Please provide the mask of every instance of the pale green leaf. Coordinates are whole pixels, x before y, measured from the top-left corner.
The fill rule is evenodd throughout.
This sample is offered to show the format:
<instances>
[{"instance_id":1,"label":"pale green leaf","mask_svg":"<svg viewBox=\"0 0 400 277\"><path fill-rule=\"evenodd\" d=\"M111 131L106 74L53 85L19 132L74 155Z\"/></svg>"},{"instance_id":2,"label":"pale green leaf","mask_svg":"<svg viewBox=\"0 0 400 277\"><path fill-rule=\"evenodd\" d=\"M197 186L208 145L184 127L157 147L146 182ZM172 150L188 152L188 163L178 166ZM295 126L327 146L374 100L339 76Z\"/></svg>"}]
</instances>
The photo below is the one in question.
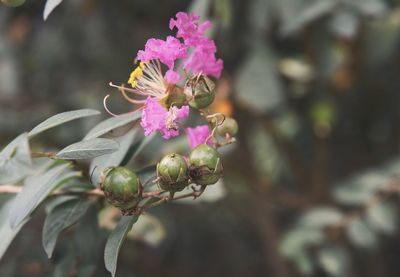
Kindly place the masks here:
<instances>
[{"instance_id":1,"label":"pale green leaf","mask_svg":"<svg viewBox=\"0 0 400 277\"><path fill-rule=\"evenodd\" d=\"M119 144L115 141L110 139L100 138L96 138L94 139L86 140L75 143L66 147L56 154L57 157L63 159L70 159L74 160L77 159L89 159L114 152L118 150Z\"/></svg>"},{"instance_id":2,"label":"pale green leaf","mask_svg":"<svg viewBox=\"0 0 400 277\"><path fill-rule=\"evenodd\" d=\"M100 172L104 169L108 167L119 166L122 161L127 154L138 132L137 128L130 131L124 135L120 137L115 139L119 144L119 149L113 153L100 156L93 159L90 166L90 173L92 177L92 183L97 184L99 181Z\"/></svg>"},{"instance_id":3,"label":"pale green leaf","mask_svg":"<svg viewBox=\"0 0 400 277\"><path fill-rule=\"evenodd\" d=\"M343 215L341 212L334 208L328 207L322 207L320 208L314 208L302 216L300 220L300 224L311 227L322 228L328 226L334 225L336 224L342 219Z\"/></svg>"},{"instance_id":4,"label":"pale green leaf","mask_svg":"<svg viewBox=\"0 0 400 277\"><path fill-rule=\"evenodd\" d=\"M43 226L42 239L43 246L48 257L51 258L54 249L56 244L57 239L60 233L65 229L73 225L84 215L90 204L86 199L73 199L73 200L65 202L59 205L52 209L49 215L47 216Z\"/></svg>"},{"instance_id":5,"label":"pale green leaf","mask_svg":"<svg viewBox=\"0 0 400 277\"><path fill-rule=\"evenodd\" d=\"M84 138L84 140L87 140L99 137L109 132L110 131L128 124L140 118L141 114L141 111L137 111L126 114L109 118L101 122L88 132L88 133Z\"/></svg>"},{"instance_id":6,"label":"pale green leaf","mask_svg":"<svg viewBox=\"0 0 400 277\"><path fill-rule=\"evenodd\" d=\"M332 276L345 276L349 266L349 255L345 250L341 248L336 247L334 248L325 248L319 251L318 256L318 261L320 265L324 270L327 273Z\"/></svg>"},{"instance_id":7,"label":"pale green leaf","mask_svg":"<svg viewBox=\"0 0 400 277\"><path fill-rule=\"evenodd\" d=\"M6 146L0 153L0 183L10 183L18 181L32 173L32 160L30 154L30 149L27 134L25 133L19 136Z\"/></svg>"},{"instance_id":8,"label":"pale green leaf","mask_svg":"<svg viewBox=\"0 0 400 277\"><path fill-rule=\"evenodd\" d=\"M350 223L346 228L346 232L349 239L351 243L358 247L367 248L371 248L376 245L377 239L375 233L373 233L371 229L367 226L363 220L359 219L355 219L350 222Z\"/></svg>"},{"instance_id":9,"label":"pale green leaf","mask_svg":"<svg viewBox=\"0 0 400 277\"><path fill-rule=\"evenodd\" d=\"M125 238L135 222L138 220L138 216L123 216L115 228L111 233L108 239L105 247L104 258L106 268L114 277L116 272L117 266L117 262L119 251Z\"/></svg>"},{"instance_id":10,"label":"pale green leaf","mask_svg":"<svg viewBox=\"0 0 400 277\"><path fill-rule=\"evenodd\" d=\"M31 130L28 134L30 138L36 136L36 135L49 129L60 125L71 121L77 119L81 118L100 114L100 112L95 110L89 109L81 109L79 110L64 112L53 116L44 121Z\"/></svg>"},{"instance_id":11,"label":"pale green leaf","mask_svg":"<svg viewBox=\"0 0 400 277\"><path fill-rule=\"evenodd\" d=\"M60 179L61 176L65 171L70 164L64 164L53 168L42 175L31 177L26 180L24 186L22 190L15 198L13 202L12 206L10 210L10 223L12 228L15 229L48 195L52 191L65 179Z\"/></svg>"},{"instance_id":12,"label":"pale green leaf","mask_svg":"<svg viewBox=\"0 0 400 277\"><path fill-rule=\"evenodd\" d=\"M367 218L366 219L370 227L376 231L381 232L387 234L393 234L397 229L398 216L395 207L388 203L381 203L368 209L366 214Z\"/></svg>"},{"instance_id":13,"label":"pale green leaf","mask_svg":"<svg viewBox=\"0 0 400 277\"><path fill-rule=\"evenodd\" d=\"M275 56L271 49L268 48L264 45L259 43L250 52L250 56L245 61L243 65L239 67L238 77L235 84L238 100L244 105L259 112L269 112L283 104L284 98L282 85L278 75Z\"/></svg>"},{"instance_id":14,"label":"pale green leaf","mask_svg":"<svg viewBox=\"0 0 400 277\"><path fill-rule=\"evenodd\" d=\"M12 199L7 201L7 202L2 204L2 206L0 210L0 239L1 237L0 244L0 259L1 259L14 238L23 226L29 219L28 217L24 220L14 228L12 229L10 226L8 218L9 217L10 209L12 206L13 201Z\"/></svg>"}]
</instances>

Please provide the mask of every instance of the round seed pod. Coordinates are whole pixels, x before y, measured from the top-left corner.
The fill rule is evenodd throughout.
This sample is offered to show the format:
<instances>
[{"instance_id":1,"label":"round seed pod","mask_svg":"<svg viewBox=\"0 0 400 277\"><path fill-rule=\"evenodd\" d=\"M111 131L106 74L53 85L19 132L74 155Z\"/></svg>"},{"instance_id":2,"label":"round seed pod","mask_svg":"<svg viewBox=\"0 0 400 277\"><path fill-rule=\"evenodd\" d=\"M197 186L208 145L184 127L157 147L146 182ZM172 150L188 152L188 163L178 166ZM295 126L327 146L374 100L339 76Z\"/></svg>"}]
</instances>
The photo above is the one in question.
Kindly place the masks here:
<instances>
[{"instance_id":1,"label":"round seed pod","mask_svg":"<svg viewBox=\"0 0 400 277\"><path fill-rule=\"evenodd\" d=\"M215 97L215 85L213 81L206 77L201 77L199 81L195 83L192 89L193 97L193 98L189 103L190 106L196 109L202 109L207 107L214 101Z\"/></svg>"},{"instance_id":2,"label":"round seed pod","mask_svg":"<svg viewBox=\"0 0 400 277\"><path fill-rule=\"evenodd\" d=\"M189 159L190 165L190 169L189 174L193 182L199 185L208 185L215 184L219 180L222 175L223 168L220 160L220 156L216 149L206 144L199 144L191 153Z\"/></svg>"},{"instance_id":3,"label":"round seed pod","mask_svg":"<svg viewBox=\"0 0 400 277\"><path fill-rule=\"evenodd\" d=\"M157 175L159 180L158 183L161 188L168 191L173 192L180 191L184 189L188 184L189 178L187 174L188 169L187 164L185 160L181 155L177 154L169 154L162 159L157 165Z\"/></svg>"},{"instance_id":4,"label":"round seed pod","mask_svg":"<svg viewBox=\"0 0 400 277\"><path fill-rule=\"evenodd\" d=\"M224 136L227 134L231 137L235 136L238 132L238 125L235 119L234 119L230 117L226 117L222 124L216 128L219 135Z\"/></svg>"},{"instance_id":5,"label":"round seed pod","mask_svg":"<svg viewBox=\"0 0 400 277\"><path fill-rule=\"evenodd\" d=\"M101 188L104 192L106 198L108 202L124 211L130 209L134 207L139 203L140 199L140 181L137 175L126 167L116 167L107 171L104 179L101 183Z\"/></svg>"},{"instance_id":6,"label":"round seed pod","mask_svg":"<svg viewBox=\"0 0 400 277\"><path fill-rule=\"evenodd\" d=\"M25 3L25 0L1 0L2 3L7 6L12 7L16 7L20 6Z\"/></svg>"}]
</instances>

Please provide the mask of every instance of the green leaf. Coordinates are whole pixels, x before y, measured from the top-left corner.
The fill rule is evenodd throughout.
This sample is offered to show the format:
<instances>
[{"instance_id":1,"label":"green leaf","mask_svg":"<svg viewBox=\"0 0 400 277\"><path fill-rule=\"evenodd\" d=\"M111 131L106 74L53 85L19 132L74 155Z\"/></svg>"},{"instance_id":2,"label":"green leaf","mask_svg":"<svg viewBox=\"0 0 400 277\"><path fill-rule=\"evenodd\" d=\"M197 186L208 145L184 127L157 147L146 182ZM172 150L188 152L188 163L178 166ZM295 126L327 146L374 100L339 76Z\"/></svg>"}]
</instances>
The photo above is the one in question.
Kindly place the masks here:
<instances>
[{"instance_id":1,"label":"green leaf","mask_svg":"<svg viewBox=\"0 0 400 277\"><path fill-rule=\"evenodd\" d=\"M47 0L45 6L43 14L43 19L46 20L52 11L59 5L60 5L63 0Z\"/></svg>"},{"instance_id":2,"label":"green leaf","mask_svg":"<svg viewBox=\"0 0 400 277\"><path fill-rule=\"evenodd\" d=\"M124 115L113 117L110 118L101 122L88 132L88 133L84 138L84 140L88 140L91 139L96 138L105 134L114 129L121 127L138 119L141 117L141 111L136 111Z\"/></svg>"},{"instance_id":3,"label":"green leaf","mask_svg":"<svg viewBox=\"0 0 400 277\"><path fill-rule=\"evenodd\" d=\"M11 183L16 182L20 180L28 175L32 173L32 160L30 154L30 149L27 134L25 133L19 136L6 146L0 153L0 183Z\"/></svg>"},{"instance_id":4,"label":"green leaf","mask_svg":"<svg viewBox=\"0 0 400 277\"><path fill-rule=\"evenodd\" d=\"M397 227L398 217L396 208L389 203L381 203L368 209L367 214L367 221L370 227L377 232L381 232L385 234L392 234L397 231Z\"/></svg>"},{"instance_id":5,"label":"green leaf","mask_svg":"<svg viewBox=\"0 0 400 277\"><path fill-rule=\"evenodd\" d=\"M123 136L115 139L119 142L119 149L112 153L97 157L92 160L90 167L90 174L93 176L91 181L95 184L99 183L99 178L101 170L106 169L104 168L115 166L119 166L122 161L126 155L132 144L137 134L138 129L136 128L130 131Z\"/></svg>"},{"instance_id":6,"label":"green leaf","mask_svg":"<svg viewBox=\"0 0 400 277\"><path fill-rule=\"evenodd\" d=\"M333 248L325 248L321 250L318 254L318 261L320 265L324 270L327 273L332 276L345 276L349 266L349 256L347 252L342 248L337 247Z\"/></svg>"},{"instance_id":7,"label":"green leaf","mask_svg":"<svg viewBox=\"0 0 400 277\"><path fill-rule=\"evenodd\" d=\"M95 110L89 109L81 109L79 110L64 112L53 116L44 121L31 130L28 135L31 138L42 132L43 132L51 128L55 127L73 120L81 118L100 114L100 112Z\"/></svg>"},{"instance_id":8,"label":"green leaf","mask_svg":"<svg viewBox=\"0 0 400 277\"><path fill-rule=\"evenodd\" d=\"M337 6L337 1L331 0L316 0L310 2L298 4L302 6L292 10L291 13L287 14L284 19L284 24L282 24L281 32L284 37L298 31L305 27L306 25L327 14L333 10Z\"/></svg>"},{"instance_id":9,"label":"green leaf","mask_svg":"<svg viewBox=\"0 0 400 277\"><path fill-rule=\"evenodd\" d=\"M377 240L376 236L363 220L359 219L353 219L347 227L346 230L347 235L351 243L358 247L365 248L371 248L375 246L377 242Z\"/></svg>"},{"instance_id":10,"label":"green leaf","mask_svg":"<svg viewBox=\"0 0 400 277\"><path fill-rule=\"evenodd\" d=\"M94 139L86 140L75 143L66 147L56 154L57 157L63 159L70 159L74 160L77 159L90 159L99 156L111 153L117 151L119 147L119 145L116 141L108 139L102 138L96 138Z\"/></svg>"},{"instance_id":11,"label":"green leaf","mask_svg":"<svg viewBox=\"0 0 400 277\"><path fill-rule=\"evenodd\" d=\"M23 220L47 197L49 193L59 185L64 179L59 179L70 164L64 164L53 168L47 172L42 175L32 177L27 179L24 186L22 190L15 198L13 202L12 206L10 210L10 222L12 229L16 229Z\"/></svg>"},{"instance_id":12,"label":"green leaf","mask_svg":"<svg viewBox=\"0 0 400 277\"><path fill-rule=\"evenodd\" d=\"M341 219L342 219L343 215L341 212L334 208L326 207L322 207L318 208L315 208L311 210L301 217L300 222L301 225L312 227L321 228L328 226L337 224Z\"/></svg>"},{"instance_id":13,"label":"green leaf","mask_svg":"<svg viewBox=\"0 0 400 277\"><path fill-rule=\"evenodd\" d=\"M111 233L108 239L105 247L104 258L106 268L114 277L116 272L117 266L117 261L120 248L122 244L125 239L127 234L130 230L135 222L138 220L138 216L123 216L118 223L116 227Z\"/></svg>"},{"instance_id":14,"label":"green leaf","mask_svg":"<svg viewBox=\"0 0 400 277\"><path fill-rule=\"evenodd\" d=\"M349 38L351 38L355 36L358 30L360 23L357 14L354 12L350 10L338 10L334 15L330 23L332 29L334 33L342 37Z\"/></svg>"},{"instance_id":15,"label":"green leaf","mask_svg":"<svg viewBox=\"0 0 400 277\"><path fill-rule=\"evenodd\" d=\"M11 228L9 223L8 216L9 218L10 208L11 208L13 203L13 199L6 201L6 203L2 204L2 206L0 210L0 239L1 237L0 244L0 259L1 259L14 238L23 226L29 219L30 218L27 218L14 228Z\"/></svg>"},{"instance_id":16,"label":"green leaf","mask_svg":"<svg viewBox=\"0 0 400 277\"><path fill-rule=\"evenodd\" d=\"M65 202L55 207L46 218L43 229L42 236L42 241L45 251L50 259L56 244L57 239L60 233L65 229L73 225L84 215L88 208L90 204L86 199L76 199L69 201Z\"/></svg>"},{"instance_id":17,"label":"green leaf","mask_svg":"<svg viewBox=\"0 0 400 277\"><path fill-rule=\"evenodd\" d=\"M235 86L237 92L238 100L250 108L260 112L267 112L272 110L283 104L284 99L283 88L276 69L276 62L275 55L272 50L259 42L253 50L248 58L240 68Z\"/></svg>"},{"instance_id":18,"label":"green leaf","mask_svg":"<svg viewBox=\"0 0 400 277\"><path fill-rule=\"evenodd\" d=\"M325 237L323 232L321 229L303 228L297 228L292 230L285 234L280 244L280 251L284 256L289 257L294 257L300 253L301 253L308 247L312 245L316 245L320 244L324 241Z\"/></svg>"}]
</instances>

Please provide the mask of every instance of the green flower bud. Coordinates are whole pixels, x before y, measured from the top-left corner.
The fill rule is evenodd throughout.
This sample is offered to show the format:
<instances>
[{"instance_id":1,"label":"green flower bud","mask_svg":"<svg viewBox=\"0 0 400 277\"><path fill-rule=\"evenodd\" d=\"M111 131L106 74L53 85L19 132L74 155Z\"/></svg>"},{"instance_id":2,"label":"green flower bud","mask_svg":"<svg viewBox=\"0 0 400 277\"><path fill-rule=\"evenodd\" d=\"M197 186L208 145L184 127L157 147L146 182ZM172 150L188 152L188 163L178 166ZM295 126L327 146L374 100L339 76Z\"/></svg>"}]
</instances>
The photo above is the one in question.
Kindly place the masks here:
<instances>
[{"instance_id":1,"label":"green flower bud","mask_svg":"<svg viewBox=\"0 0 400 277\"><path fill-rule=\"evenodd\" d=\"M188 168L185 159L181 155L177 154L169 154L160 161L157 166L157 175L159 180L158 184L162 189L174 192L183 190L188 184L188 178L187 172Z\"/></svg>"},{"instance_id":2,"label":"green flower bud","mask_svg":"<svg viewBox=\"0 0 400 277\"><path fill-rule=\"evenodd\" d=\"M17 7L20 6L25 3L25 0L1 0L1 2L7 6L13 7Z\"/></svg>"},{"instance_id":3,"label":"green flower bud","mask_svg":"<svg viewBox=\"0 0 400 277\"><path fill-rule=\"evenodd\" d=\"M189 174L193 182L199 185L208 185L215 184L219 180L222 175L223 170L222 165L220 161L220 156L216 149L206 144L201 144L194 149L191 153L189 158L190 164L190 170Z\"/></svg>"},{"instance_id":4,"label":"green flower bud","mask_svg":"<svg viewBox=\"0 0 400 277\"><path fill-rule=\"evenodd\" d=\"M104 179L101 183L101 188L104 192L106 198L108 202L124 211L124 210L128 210L134 207L139 203L140 199L140 181L137 175L126 167L116 167L107 171Z\"/></svg>"},{"instance_id":5,"label":"green flower bud","mask_svg":"<svg viewBox=\"0 0 400 277\"><path fill-rule=\"evenodd\" d=\"M238 130L238 125L235 119L228 117L227 116L221 125L217 127L217 131L219 135L224 136L227 134L231 137L235 136L237 134Z\"/></svg>"},{"instance_id":6,"label":"green flower bud","mask_svg":"<svg viewBox=\"0 0 400 277\"><path fill-rule=\"evenodd\" d=\"M190 106L196 109L202 109L207 107L214 101L215 95L215 85L213 81L212 81L208 78L203 76L196 82L192 85L192 88L193 98L189 103Z\"/></svg>"}]
</instances>

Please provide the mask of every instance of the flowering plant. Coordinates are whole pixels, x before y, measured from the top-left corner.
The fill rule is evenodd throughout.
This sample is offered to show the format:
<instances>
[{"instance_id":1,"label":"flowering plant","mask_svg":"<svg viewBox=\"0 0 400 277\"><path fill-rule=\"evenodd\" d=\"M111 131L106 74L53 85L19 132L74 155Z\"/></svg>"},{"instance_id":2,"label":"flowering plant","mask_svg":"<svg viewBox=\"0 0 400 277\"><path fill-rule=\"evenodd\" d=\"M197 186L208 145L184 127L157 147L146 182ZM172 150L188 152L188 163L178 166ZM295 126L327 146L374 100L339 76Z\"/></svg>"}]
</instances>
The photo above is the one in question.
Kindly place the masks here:
<instances>
[{"instance_id":1,"label":"flowering plant","mask_svg":"<svg viewBox=\"0 0 400 277\"><path fill-rule=\"evenodd\" d=\"M0 183L10 185L0 185L0 193L17 194L5 204L1 213L8 215L10 225L7 230L11 235L7 245L40 204L48 198L57 196L59 200L51 206L43 228L43 245L48 256L52 256L58 236L62 230L70 226L83 217L90 206L97 203L101 209L108 209L112 206L120 210L123 216L107 242L105 252L105 261L107 269L114 275L119 246L114 243L122 240L144 210L174 200L191 197L198 198L208 186L217 183L222 175L222 164L218 148L234 142L237 129L236 121L220 113L211 113L210 107L215 97L215 83L209 78L219 78L223 67L222 60L216 58L216 44L204 34L211 24L208 20L200 24L198 15L179 12L170 21L169 26L171 30L176 30L176 36L169 36L164 40L152 38L147 41L143 50L138 51L136 59L139 64L132 72L128 81L131 88L110 83L111 87L116 87L126 101L134 105L134 110L120 116L112 113L107 106L108 94L104 99L104 107L112 117L100 123L90 130L83 140L68 146L57 152L33 152L29 144L31 139L49 129L79 118L97 115L99 111L84 109L61 113L44 121L30 131L19 136L0 152ZM126 166L124 161L133 159L157 132L166 140L183 135L187 137L190 150L188 157L173 152L163 157L157 165L149 166L153 173L148 178L148 168L134 172ZM201 125L184 128L184 121L189 117L189 113L197 113L204 121ZM133 151L130 151L140 130L139 125L143 129L144 137ZM124 135L117 137L109 133L120 128L124 128Z\"/></svg>"}]
</instances>

